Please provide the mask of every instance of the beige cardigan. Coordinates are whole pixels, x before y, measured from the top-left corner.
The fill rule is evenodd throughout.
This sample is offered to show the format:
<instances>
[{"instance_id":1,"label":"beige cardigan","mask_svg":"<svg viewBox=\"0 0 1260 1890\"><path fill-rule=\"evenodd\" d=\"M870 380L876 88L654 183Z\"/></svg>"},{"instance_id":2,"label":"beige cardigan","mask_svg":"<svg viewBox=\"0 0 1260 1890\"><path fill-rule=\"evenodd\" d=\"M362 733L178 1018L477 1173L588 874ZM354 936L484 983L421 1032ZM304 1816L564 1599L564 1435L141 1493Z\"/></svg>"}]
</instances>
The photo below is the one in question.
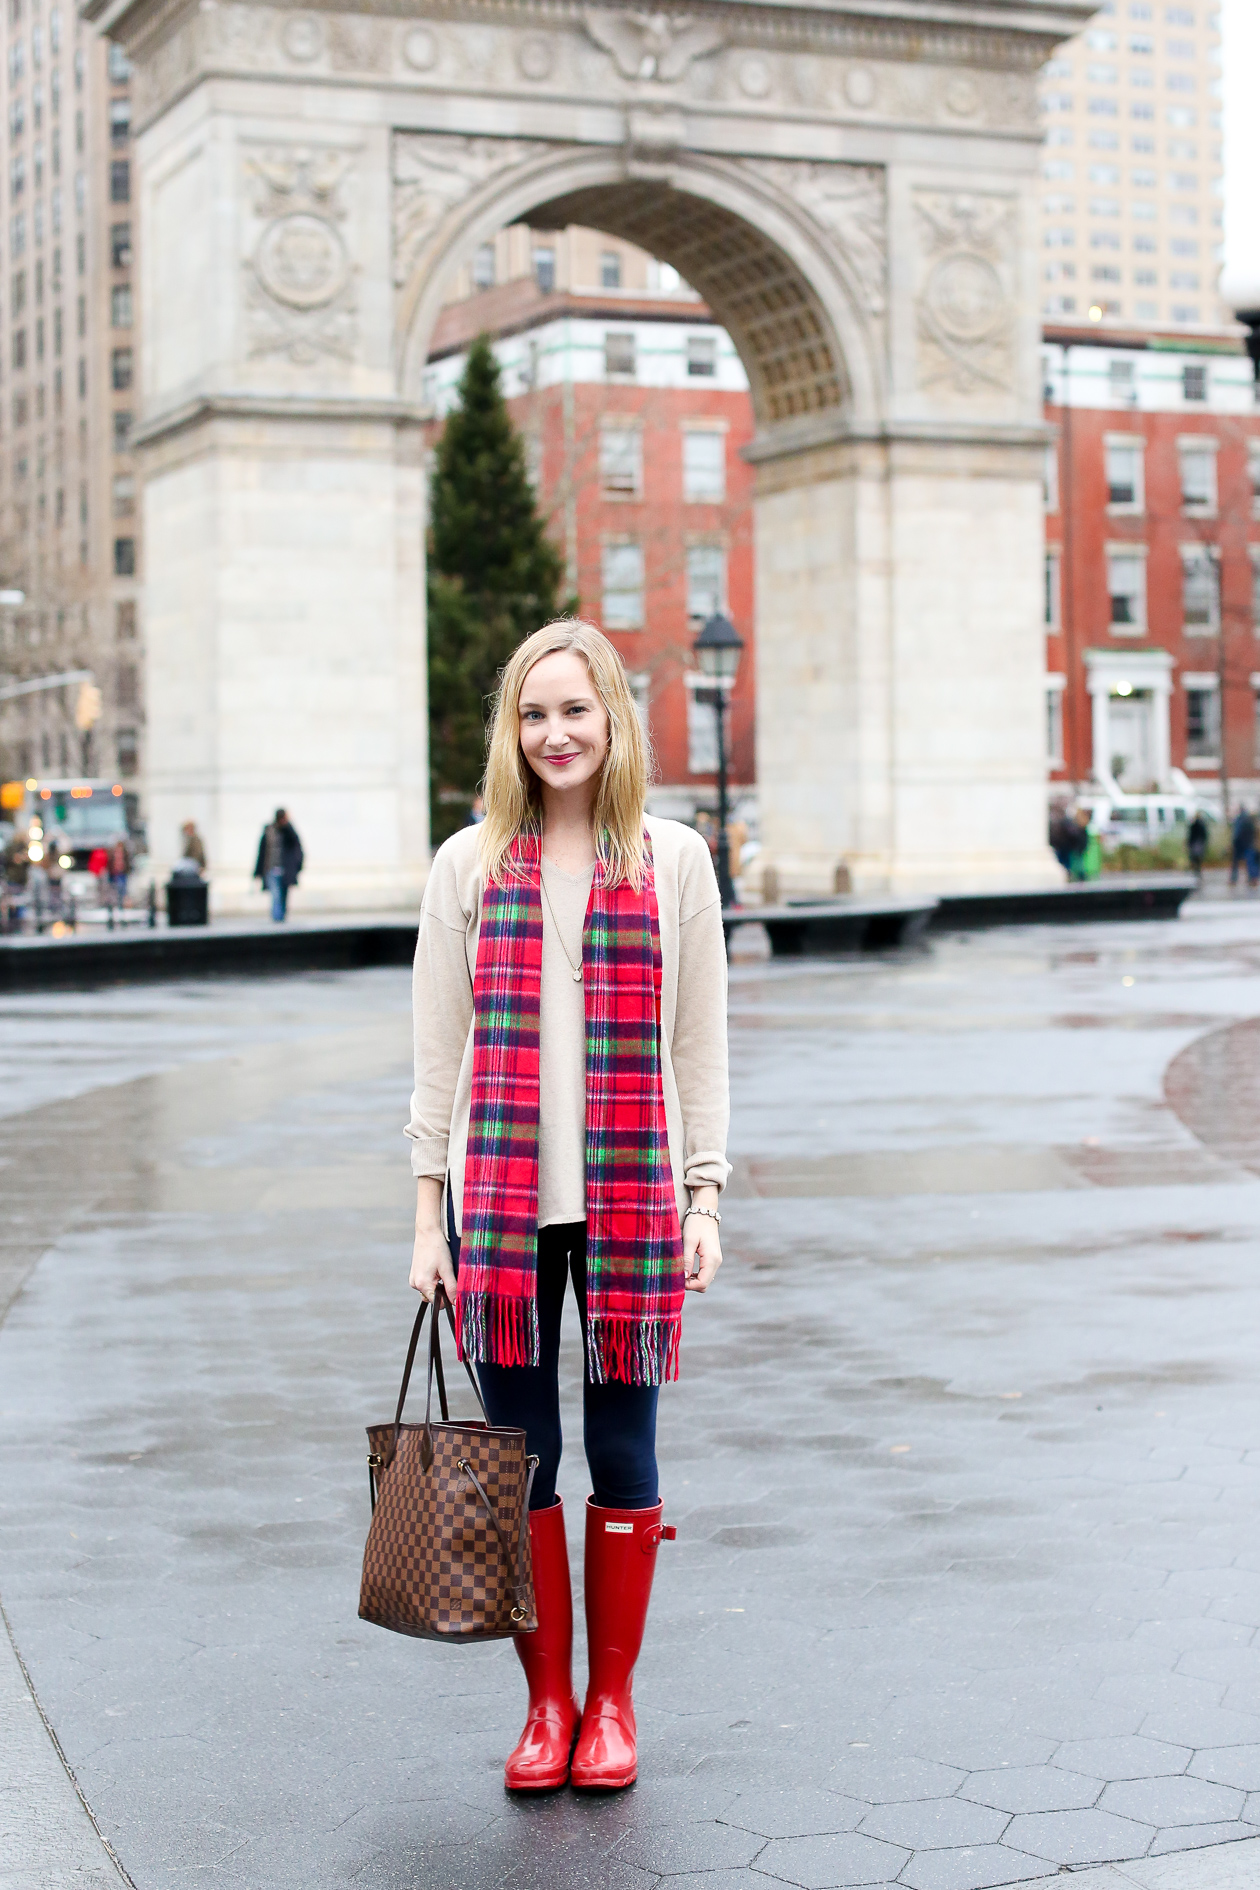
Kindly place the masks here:
<instances>
[{"instance_id":1,"label":"beige cardigan","mask_svg":"<svg viewBox=\"0 0 1260 1890\"><path fill-rule=\"evenodd\" d=\"M646 823L652 841L662 957L662 1072L670 1157L680 1211L687 1205L687 1190L705 1184L723 1187L731 1169L724 1155L729 1115L726 1026L726 961L718 888L707 844L683 824L648 816ZM424 894L413 974L415 1085L408 1128L413 1175L440 1178L450 1173L456 1224L459 1228L470 1105L473 1040L472 988L478 941L482 885L478 857L478 829L458 831L436 854Z\"/></svg>"}]
</instances>

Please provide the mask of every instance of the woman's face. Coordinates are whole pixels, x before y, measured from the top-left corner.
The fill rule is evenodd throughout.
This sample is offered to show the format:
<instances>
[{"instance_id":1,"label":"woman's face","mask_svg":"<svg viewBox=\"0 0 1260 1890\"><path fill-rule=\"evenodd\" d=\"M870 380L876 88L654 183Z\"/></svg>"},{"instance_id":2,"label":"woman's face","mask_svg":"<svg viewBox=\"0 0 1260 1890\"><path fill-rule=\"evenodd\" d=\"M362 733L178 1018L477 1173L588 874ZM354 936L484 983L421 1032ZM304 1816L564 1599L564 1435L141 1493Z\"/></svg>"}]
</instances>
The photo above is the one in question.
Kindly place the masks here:
<instances>
[{"instance_id":1,"label":"woman's face","mask_svg":"<svg viewBox=\"0 0 1260 1890\"><path fill-rule=\"evenodd\" d=\"M558 651L541 658L526 674L519 701L519 738L527 763L547 788L560 793L588 792L600 771L609 748L610 728L608 714L597 693L585 661L576 651Z\"/></svg>"}]
</instances>

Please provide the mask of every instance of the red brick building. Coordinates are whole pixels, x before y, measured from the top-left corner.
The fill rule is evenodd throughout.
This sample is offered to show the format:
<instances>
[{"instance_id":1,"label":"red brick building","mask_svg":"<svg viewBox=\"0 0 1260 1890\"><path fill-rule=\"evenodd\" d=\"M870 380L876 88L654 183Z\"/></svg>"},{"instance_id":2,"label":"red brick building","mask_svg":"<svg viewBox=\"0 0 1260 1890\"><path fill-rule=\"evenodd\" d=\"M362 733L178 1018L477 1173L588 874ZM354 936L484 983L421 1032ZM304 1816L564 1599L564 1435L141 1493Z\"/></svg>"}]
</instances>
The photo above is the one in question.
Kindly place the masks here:
<instances>
[{"instance_id":1,"label":"red brick building","mask_svg":"<svg viewBox=\"0 0 1260 1890\"><path fill-rule=\"evenodd\" d=\"M1048 455L1046 604L1049 740L1052 783L1117 785L1129 791L1194 791L1206 800L1218 801L1224 772L1231 801L1256 791L1260 642L1260 420L1250 363L1235 342L1052 328L1046 333L1046 415L1058 435Z\"/></svg>"}]
</instances>

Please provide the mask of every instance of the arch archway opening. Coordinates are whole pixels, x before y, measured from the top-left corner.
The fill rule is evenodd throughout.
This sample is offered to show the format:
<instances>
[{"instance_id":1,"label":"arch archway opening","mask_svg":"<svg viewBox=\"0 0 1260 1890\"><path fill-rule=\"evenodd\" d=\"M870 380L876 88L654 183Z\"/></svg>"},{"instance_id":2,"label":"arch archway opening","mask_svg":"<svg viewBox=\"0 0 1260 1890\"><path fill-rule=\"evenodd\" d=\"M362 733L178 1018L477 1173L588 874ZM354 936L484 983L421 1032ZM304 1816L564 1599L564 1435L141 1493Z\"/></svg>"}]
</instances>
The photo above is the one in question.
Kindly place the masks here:
<instances>
[{"instance_id":1,"label":"arch archway opening","mask_svg":"<svg viewBox=\"0 0 1260 1890\"><path fill-rule=\"evenodd\" d=\"M671 265L700 294L732 340L743 361L758 422L763 425L792 420L848 404L849 388L844 366L819 300L797 266L763 232L725 207L656 181L643 180L590 187L568 193L530 210L526 220L531 228L557 230L576 225L607 231Z\"/></svg>"}]
</instances>

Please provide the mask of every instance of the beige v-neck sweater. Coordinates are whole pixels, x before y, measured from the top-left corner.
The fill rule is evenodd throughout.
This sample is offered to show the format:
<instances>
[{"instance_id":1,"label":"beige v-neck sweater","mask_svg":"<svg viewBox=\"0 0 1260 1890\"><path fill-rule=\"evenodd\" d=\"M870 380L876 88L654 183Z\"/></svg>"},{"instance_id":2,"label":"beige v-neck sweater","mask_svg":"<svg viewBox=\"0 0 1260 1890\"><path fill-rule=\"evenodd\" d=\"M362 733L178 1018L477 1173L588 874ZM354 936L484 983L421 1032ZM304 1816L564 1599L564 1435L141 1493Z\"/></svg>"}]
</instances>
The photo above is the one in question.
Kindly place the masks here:
<instances>
[{"instance_id":1,"label":"beige v-neck sweater","mask_svg":"<svg viewBox=\"0 0 1260 1890\"><path fill-rule=\"evenodd\" d=\"M680 823L647 817L654 858L662 958L662 1073L671 1164L681 1212L693 1187L724 1184L730 1172L725 1150L729 1114L726 1027L726 962L718 889L709 850L700 836ZM443 1178L449 1171L457 1228L460 1224L470 1101L473 1039L472 999L482 892L475 827L455 834L437 851L425 890L413 976L415 1087L408 1126L413 1175ZM539 1226L585 1219L585 1020L583 987L571 974L579 956L591 875L568 876L544 860L543 939L540 1028Z\"/></svg>"}]
</instances>

